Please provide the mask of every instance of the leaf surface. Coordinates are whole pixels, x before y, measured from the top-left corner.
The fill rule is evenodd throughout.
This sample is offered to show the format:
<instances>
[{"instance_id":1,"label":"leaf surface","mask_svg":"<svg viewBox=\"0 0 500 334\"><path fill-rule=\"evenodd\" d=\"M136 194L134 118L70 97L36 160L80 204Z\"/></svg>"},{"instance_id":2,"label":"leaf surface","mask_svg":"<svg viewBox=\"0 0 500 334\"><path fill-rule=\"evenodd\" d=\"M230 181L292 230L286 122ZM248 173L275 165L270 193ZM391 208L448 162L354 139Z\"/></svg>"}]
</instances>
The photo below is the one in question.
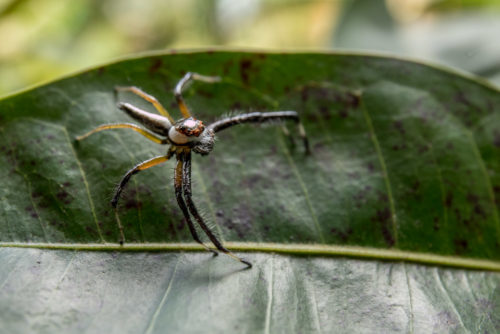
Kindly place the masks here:
<instances>
[{"instance_id":1,"label":"leaf surface","mask_svg":"<svg viewBox=\"0 0 500 334\"><path fill-rule=\"evenodd\" d=\"M500 249L499 193L500 189L500 95L498 90L476 80L430 66L386 57L340 54L272 54L233 52L191 52L130 59L91 70L0 100L0 162L1 166L0 211L1 312L12 333L27 328L51 332L58 329L95 332L107 327L112 332L204 331L289 332L371 331L382 328L393 332L498 330L499 275L488 270L499 269ZM215 232L234 249L252 251L243 255L254 263L254 269L241 272L229 258L181 252L196 249L174 198L172 161L133 176L118 211L128 243L121 250L179 249L174 253L87 252L82 249L118 250L116 220L109 204L114 187L126 171L139 162L165 153L166 149L129 130L102 131L78 143L73 139L103 123L130 122L115 106L113 87L134 85L157 97L176 119L180 115L171 91L186 71L222 76L220 84L195 83L186 90L185 98L196 117L208 124L228 113L256 111L298 110L311 142L312 156L304 156L299 140L291 147L279 127L238 126L219 133L214 151L208 157L193 157L194 199ZM400 262L382 262L387 259L477 268L482 270L447 269ZM135 96L121 93L119 99L153 112L152 106ZM346 259L330 255L351 255L360 248L370 260ZM308 256L273 255L270 251ZM290 123L288 129L298 139L296 129Z\"/></svg>"}]
</instances>

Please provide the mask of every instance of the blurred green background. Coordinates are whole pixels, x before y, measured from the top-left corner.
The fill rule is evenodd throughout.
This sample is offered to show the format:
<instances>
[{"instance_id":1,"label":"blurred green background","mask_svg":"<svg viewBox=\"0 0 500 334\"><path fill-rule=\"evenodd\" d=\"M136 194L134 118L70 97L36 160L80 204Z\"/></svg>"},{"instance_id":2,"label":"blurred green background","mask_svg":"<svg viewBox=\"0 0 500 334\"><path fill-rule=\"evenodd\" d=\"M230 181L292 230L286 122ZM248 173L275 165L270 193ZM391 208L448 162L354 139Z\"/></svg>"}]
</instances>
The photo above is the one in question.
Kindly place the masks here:
<instances>
[{"instance_id":1,"label":"blurred green background","mask_svg":"<svg viewBox=\"0 0 500 334\"><path fill-rule=\"evenodd\" d=\"M67 73L112 60L120 56L143 51L216 46L269 49L332 49L377 50L446 64L479 75L500 85L500 0L312 0L98 0L0 0L0 95L4 95L27 86L56 78Z\"/></svg>"}]
</instances>

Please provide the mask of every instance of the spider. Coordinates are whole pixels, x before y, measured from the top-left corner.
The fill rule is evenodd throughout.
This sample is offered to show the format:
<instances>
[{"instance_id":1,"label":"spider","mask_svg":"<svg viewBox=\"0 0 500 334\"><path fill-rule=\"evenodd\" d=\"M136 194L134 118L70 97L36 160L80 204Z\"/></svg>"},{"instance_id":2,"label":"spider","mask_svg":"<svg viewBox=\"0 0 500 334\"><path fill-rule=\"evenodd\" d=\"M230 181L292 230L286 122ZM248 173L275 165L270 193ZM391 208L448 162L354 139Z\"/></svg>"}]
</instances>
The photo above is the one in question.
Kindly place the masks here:
<instances>
[{"instance_id":1,"label":"spider","mask_svg":"<svg viewBox=\"0 0 500 334\"><path fill-rule=\"evenodd\" d=\"M152 104L160 115L151 113L138 108L128 103L118 103L117 107L142 124L146 129L131 123L105 124L100 126L81 136L75 138L79 141L102 130L125 128L132 129L157 144L169 145L166 154L158 156L140 163L135 166L124 175L116 188L111 203L117 219L120 236L119 242L122 246L125 240L122 226L117 213L117 207L120 196L124 188L132 176L142 171L165 162L174 156L177 162L174 173L174 184L176 200L184 216L193 239L214 255L218 255L219 250L251 268L251 263L237 256L225 248L206 224L192 200L191 177L191 152L206 155L214 149L215 133L240 123L260 123L275 120L291 120L297 122L299 135L303 142L306 154L310 153L307 136L296 111L254 112L236 115L218 120L207 126L201 121L193 117L182 96L183 89L191 81L196 80L209 83L220 82L220 77L205 76L196 73L188 72L177 84L174 91L175 98L183 117L176 122L156 98L134 86L116 87L115 94L120 91L133 93ZM201 241L193 223L192 216L213 244L216 250L207 246ZM287 129L283 126L284 133L294 142Z\"/></svg>"}]
</instances>

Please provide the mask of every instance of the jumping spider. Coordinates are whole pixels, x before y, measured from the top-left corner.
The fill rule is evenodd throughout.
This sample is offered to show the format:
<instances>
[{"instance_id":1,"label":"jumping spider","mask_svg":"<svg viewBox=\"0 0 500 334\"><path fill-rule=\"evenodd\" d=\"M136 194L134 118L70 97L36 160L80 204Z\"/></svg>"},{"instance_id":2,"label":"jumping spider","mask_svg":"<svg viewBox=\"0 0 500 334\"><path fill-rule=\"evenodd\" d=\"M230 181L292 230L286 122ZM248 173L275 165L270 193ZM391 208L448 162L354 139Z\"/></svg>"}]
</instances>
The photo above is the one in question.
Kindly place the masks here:
<instances>
[{"instance_id":1,"label":"jumping spider","mask_svg":"<svg viewBox=\"0 0 500 334\"><path fill-rule=\"evenodd\" d=\"M188 82L195 80L211 83L220 81L220 77L211 77L189 72L178 83L175 88L174 94L183 118L175 121L163 106L152 96L133 86L115 88L115 92L120 91L125 91L133 93L151 103L161 115L150 113L140 109L128 103L118 103L118 108L125 112L130 116L144 125L146 129L130 123L104 124L85 134L75 139L81 140L97 132L110 129L127 128L134 130L157 144L170 145L165 155L158 156L140 163L131 169L124 175L116 189L111 203L117 217L117 204L122 191L132 175L166 161L175 155L177 162L174 174L175 196L194 240L203 246L207 250L218 256L218 250L251 267L251 263L235 255L225 248L208 227L199 213L192 199L191 180L191 151L203 155L207 155L213 150L216 133L227 128L240 123L260 123L272 120L294 120L298 125L298 130L305 146L306 154L309 153L309 146L305 131L296 111L254 112L223 118L207 126L192 116L182 96L182 91ZM202 242L197 233L192 220L191 214L206 234L217 250L208 247ZM124 242L123 226L117 218L120 235L120 245ZM285 134L289 135L288 131L283 127Z\"/></svg>"}]
</instances>

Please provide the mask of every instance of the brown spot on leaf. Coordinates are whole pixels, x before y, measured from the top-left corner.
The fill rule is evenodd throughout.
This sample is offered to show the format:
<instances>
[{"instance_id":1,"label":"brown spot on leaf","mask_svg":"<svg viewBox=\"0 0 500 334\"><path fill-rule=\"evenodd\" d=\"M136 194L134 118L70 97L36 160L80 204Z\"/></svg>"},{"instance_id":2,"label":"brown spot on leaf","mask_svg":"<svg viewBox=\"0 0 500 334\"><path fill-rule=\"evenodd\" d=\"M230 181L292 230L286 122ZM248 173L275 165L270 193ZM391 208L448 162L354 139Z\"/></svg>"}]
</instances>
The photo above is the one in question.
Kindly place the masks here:
<instances>
[{"instance_id":1,"label":"brown spot on leaf","mask_svg":"<svg viewBox=\"0 0 500 334\"><path fill-rule=\"evenodd\" d=\"M395 121L393 124L399 132L403 135L405 135L405 130L403 126L403 122L401 121Z\"/></svg>"},{"instance_id":2,"label":"brown spot on leaf","mask_svg":"<svg viewBox=\"0 0 500 334\"><path fill-rule=\"evenodd\" d=\"M495 147L500 148L500 131L495 131L494 134L493 143Z\"/></svg>"},{"instance_id":3,"label":"brown spot on leaf","mask_svg":"<svg viewBox=\"0 0 500 334\"><path fill-rule=\"evenodd\" d=\"M340 239L343 243L347 242L349 238L352 235L353 231L350 227L346 229L348 230L343 231L339 229L335 228L333 228L331 229L331 233L340 238Z\"/></svg>"},{"instance_id":4,"label":"brown spot on leaf","mask_svg":"<svg viewBox=\"0 0 500 334\"><path fill-rule=\"evenodd\" d=\"M156 72L162 67L163 63L162 59L160 58L154 58L150 61L152 61L152 63L150 67L149 68L149 72L150 74L154 74Z\"/></svg>"},{"instance_id":5,"label":"brown spot on leaf","mask_svg":"<svg viewBox=\"0 0 500 334\"><path fill-rule=\"evenodd\" d=\"M395 239L391 231L391 212L388 206L383 209L379 210L378 209L375 216L371 218L372 223L373 222L378 222L380 226L382 234L386 243L388 247L392 247L395 243Z\"/></svg>"},{"instance_id":6,"label":"brown spot on leaf","mask_svg":"<svg viewBox=\"0 0 500 334\"><path fill-rule=\"evenodd\" d=\"M455 253L458 255L460 255L467 251L468 247L468 243L467 240L463 239L456 239L455 241L454 239Z\"/></svg>"},{"instance_id":7,"label":"brown spot on leaf","mask_svg":"<svg viewBox=\"0 0 500 334\"><path fill-rule=\"evenodd\" d=\"M438 217L434 217L433 223L433 227L434 231L439 231L440 227L440 218Z\"/></svg>"},{"instance_id":8,"label":"brown spot on leaf","mask_svg":"<svg viewBox=\"0 0 500 334\"><path fill-rule=\"evenodd\" d=\"M453 193L449 192L446 195L444 203L445 207L450 208L452 206L453 200Z\"/></svg>"},{"instance_id":9,"label":"brown spot on leaf","mask_svg":"<svg viewBox=\"0 0 500 334\"><path fill-rule=\"evenodd\" d=\"M248 59L242 59L240 62L240 75L242 80L245 85L248 85L249 83L250 71L251 73L252 67L252 60Z\"/></svg>"},{"instance_id":10,"label":"brown spot on leaf","mask_svg":"<svg viewBox=\"0 0 500 334\"><path fill-rule=\"evenodd\" d=\"M61 189L56 195L57 198L65 204L67 204L71 203L73 199L72 198L68 192L63 189Z\"/></svg>"}]
</instances>

